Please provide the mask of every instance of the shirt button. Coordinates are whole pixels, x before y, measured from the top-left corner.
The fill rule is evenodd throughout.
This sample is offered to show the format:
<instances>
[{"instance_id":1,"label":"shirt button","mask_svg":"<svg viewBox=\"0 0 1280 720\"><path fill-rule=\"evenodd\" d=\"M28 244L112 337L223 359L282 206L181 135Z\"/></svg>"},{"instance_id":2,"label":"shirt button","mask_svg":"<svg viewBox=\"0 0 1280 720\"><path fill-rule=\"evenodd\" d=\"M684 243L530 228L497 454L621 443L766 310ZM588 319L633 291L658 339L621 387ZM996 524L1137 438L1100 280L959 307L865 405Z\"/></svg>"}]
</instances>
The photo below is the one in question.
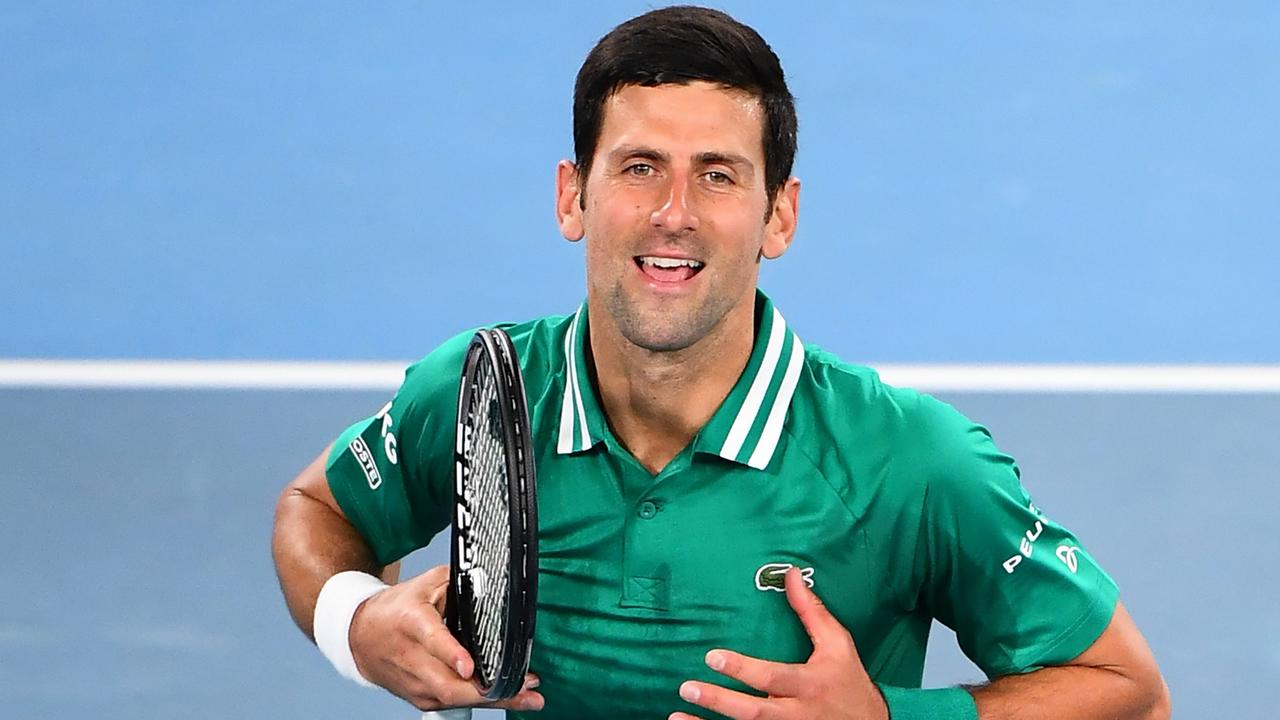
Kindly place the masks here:
<instances>
[{"instance_id":1,"label":"shirt button","mask_svg":"<svg viewBox=\"0 0 1280 720\"><path fill-rule=\"evenodd\" d=\"M639 517L646 520L654 518L657 514L658 509L656 504L650 501L646 501L641 503L638 510Z\"/></svg>"}]
</instances>

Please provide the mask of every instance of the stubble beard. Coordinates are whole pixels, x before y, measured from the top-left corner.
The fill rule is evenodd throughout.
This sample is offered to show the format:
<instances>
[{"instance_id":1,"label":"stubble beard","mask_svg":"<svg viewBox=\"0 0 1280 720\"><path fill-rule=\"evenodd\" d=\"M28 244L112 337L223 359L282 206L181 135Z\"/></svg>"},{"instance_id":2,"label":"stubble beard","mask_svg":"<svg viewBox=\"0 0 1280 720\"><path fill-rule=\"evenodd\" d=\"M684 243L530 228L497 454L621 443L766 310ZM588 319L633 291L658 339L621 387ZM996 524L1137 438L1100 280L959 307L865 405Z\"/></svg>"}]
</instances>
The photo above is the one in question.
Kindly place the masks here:
<instances>
[{"instance_id":1,"label":"stubble beard","mask_svg":"<svg viewBox=\"0 0 1280 720\"><path fill-rule=\"evenodd\" d=\"M678 352L689 348L710 334L733 307L735 299L713 288L704 298L672 298L665 302L645 303L629 295L621 282L616 282L606 295L605 305L621 335L632 344L650 352L661 353Z\"/></svg>"}]
</instances>

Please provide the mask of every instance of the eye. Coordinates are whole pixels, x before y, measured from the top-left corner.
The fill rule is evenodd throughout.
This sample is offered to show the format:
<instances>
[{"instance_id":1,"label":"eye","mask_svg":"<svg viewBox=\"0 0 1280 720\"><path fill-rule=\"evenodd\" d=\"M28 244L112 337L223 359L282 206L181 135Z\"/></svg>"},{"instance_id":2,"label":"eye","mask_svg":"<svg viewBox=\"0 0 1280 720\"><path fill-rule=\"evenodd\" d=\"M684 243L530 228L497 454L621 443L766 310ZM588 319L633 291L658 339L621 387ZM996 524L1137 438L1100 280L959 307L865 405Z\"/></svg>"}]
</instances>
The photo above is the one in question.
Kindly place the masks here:
<instances>
[{"instance_id":1,"label":"eye","mask_svg":"<svg viewBox=\"0 0 1280 720\"><path fill-rule=\"evenodd\" d=\"M712 184L723 185L733 184L733 179L726 173L719 171L709 171L705 176Z\"/></svg>"},{"instance_id":2,"label":"eye","mask_svg":"<svg viewBox=\"0 0 1280 720\"><path fill-rule=\"evenodd\" d=\"M647 177L653 174L653 167L644 163L635 163L624 168L624 173L627 174L638 177Z\"/></svg>"}]
</instances>

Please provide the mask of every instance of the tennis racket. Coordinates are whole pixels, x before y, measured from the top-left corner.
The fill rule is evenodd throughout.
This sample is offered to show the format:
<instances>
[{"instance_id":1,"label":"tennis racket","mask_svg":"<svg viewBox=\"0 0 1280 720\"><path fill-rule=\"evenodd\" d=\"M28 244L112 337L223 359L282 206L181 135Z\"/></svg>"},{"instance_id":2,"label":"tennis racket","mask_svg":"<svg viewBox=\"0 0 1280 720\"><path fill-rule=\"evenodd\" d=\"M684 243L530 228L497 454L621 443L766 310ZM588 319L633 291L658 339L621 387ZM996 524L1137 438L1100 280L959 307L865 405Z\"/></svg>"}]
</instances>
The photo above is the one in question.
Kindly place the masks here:
<instances>
[{"instance_id":1,"label":"tennis racket","mask_svg":"<svg viewBox=\"0 0 1280 720\"><path fill-rule=\"evenodd\" d=\"M509 699L520 691L527 671L535 621L538 557L535 471L525 393L517 358L509 336L500 329L480 329L474 336L466 353L460 383L455 448L455 485L447 627L475 661L474 679L482 695L489 700Z\"/></svg>"}]
</instances>

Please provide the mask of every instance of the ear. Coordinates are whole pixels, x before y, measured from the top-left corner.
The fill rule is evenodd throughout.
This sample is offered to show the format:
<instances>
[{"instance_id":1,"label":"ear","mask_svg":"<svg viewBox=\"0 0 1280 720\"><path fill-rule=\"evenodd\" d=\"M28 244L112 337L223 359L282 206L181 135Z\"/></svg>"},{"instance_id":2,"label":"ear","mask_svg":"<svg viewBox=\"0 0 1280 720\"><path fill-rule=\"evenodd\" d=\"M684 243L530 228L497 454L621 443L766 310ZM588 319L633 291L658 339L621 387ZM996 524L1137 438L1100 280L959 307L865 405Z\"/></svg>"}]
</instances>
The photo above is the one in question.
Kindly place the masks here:
<instances>
[{"instance_id":1,"label":"ear","mask_svg":"<svg viewBox=\"0 0 1280 720\"><path fill-rule=\"evenodd\" d=\"M793 176L787 180L779 190L775 198L770 219L765 230L765 238L761 253L766 259L777 259L790 247L795 234L798 218L800 181Z\"/></svg>"},{"instance_id":2,"label":"ear","mask_svg":"<svg viewBox=\"0 0 1280 720\"><path fill-rule=\"evenodd\" d=\"M561 160L556 167L556 210L558 223L563 236L572 243L581 240L584 236L580 198L581 193L577 168L570 160Z\"/></svg>"}]
</instances>

